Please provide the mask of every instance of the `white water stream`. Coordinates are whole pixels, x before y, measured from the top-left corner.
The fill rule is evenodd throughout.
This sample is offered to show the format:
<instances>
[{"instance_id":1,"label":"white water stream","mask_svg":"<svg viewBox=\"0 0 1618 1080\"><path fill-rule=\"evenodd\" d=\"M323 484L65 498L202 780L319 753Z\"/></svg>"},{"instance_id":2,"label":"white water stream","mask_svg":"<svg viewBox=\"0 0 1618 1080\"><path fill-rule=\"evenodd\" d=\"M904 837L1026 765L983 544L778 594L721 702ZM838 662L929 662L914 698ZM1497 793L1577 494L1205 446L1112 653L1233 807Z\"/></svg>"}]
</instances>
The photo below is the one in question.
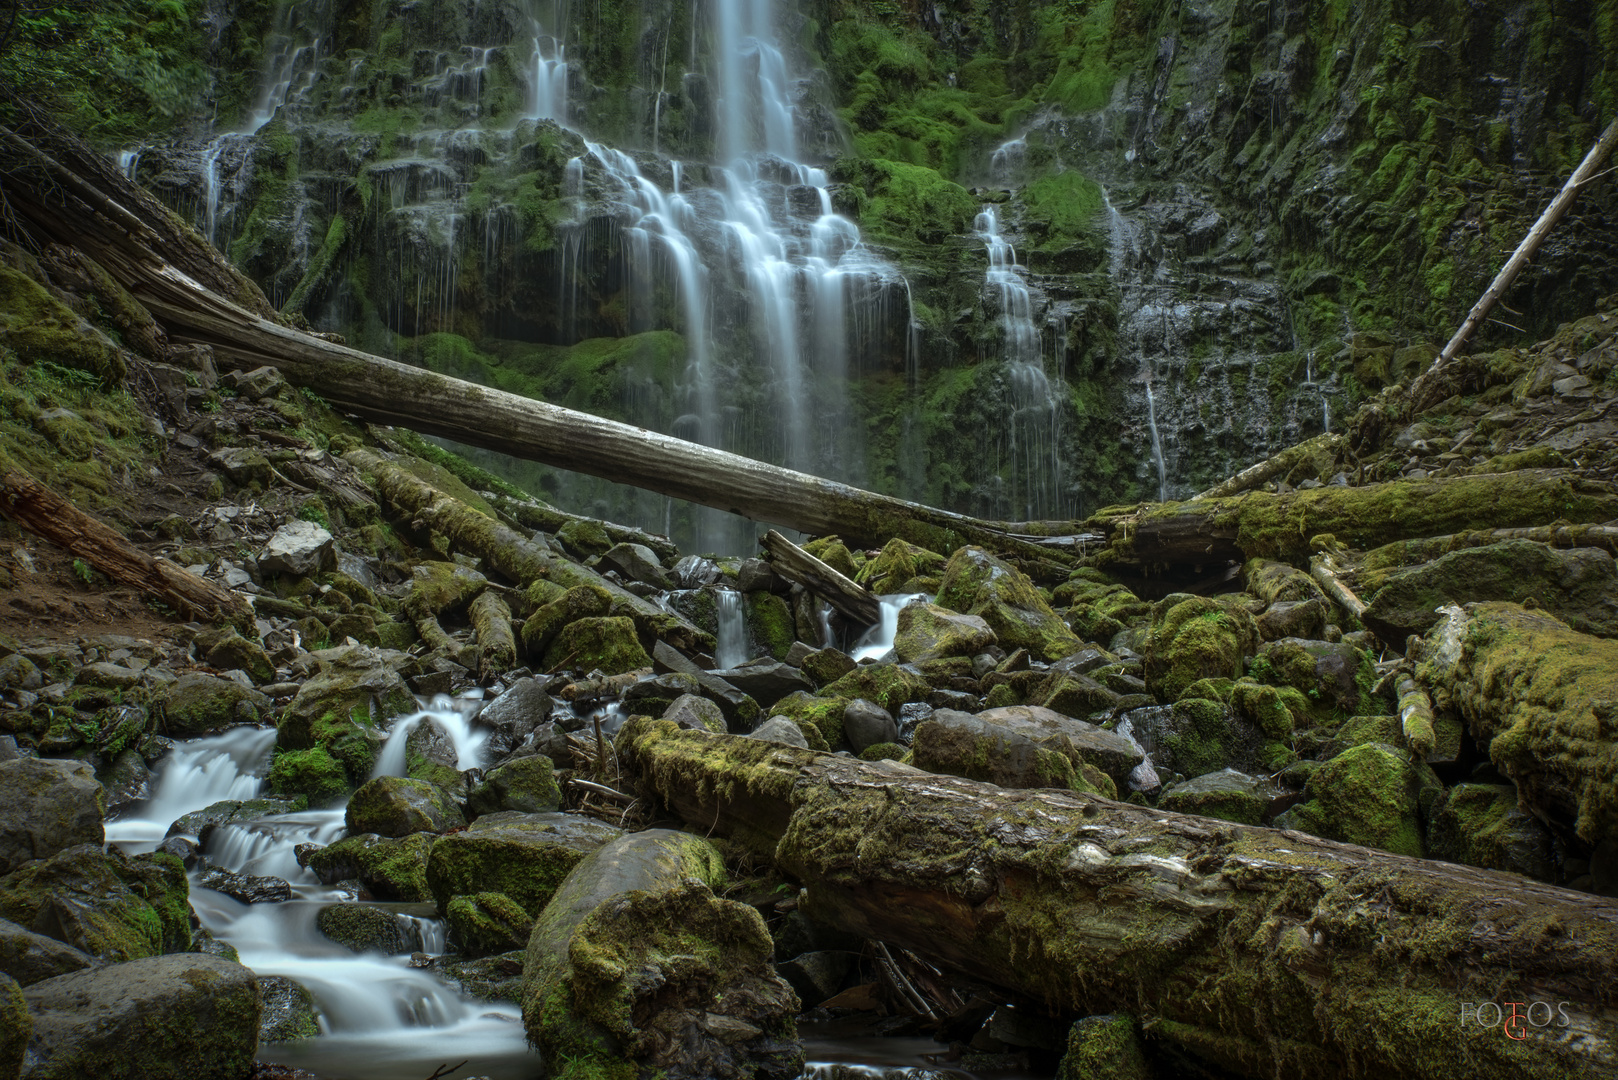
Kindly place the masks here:
<instances>
[{"instance_id":1,"label":"white water stream","mask_svg":"<svg viewBox=\"0 0 1618 1080\"><path fill-rule=\"evenodd\" d=\"M747 655L747 633L744 619L741 592L730 589L715 590L717 617L717 641L715 661L720 669L736 668L749 659Z\"/></svg>"},{"instance_id":2,"label":"white water stream","mask_svg":"<svg viewBox=\"0 0 1618 1080\"><path fill-rule=\"evenodd\" d=\"M881 607L879 622L867 630L856 643L852 655L856 662L867 660L879 660L893 649L897 631L897 622L900 611L911 603L930 599L926 594L891 594L879 596Z\"/></svg>"}]
</instances>

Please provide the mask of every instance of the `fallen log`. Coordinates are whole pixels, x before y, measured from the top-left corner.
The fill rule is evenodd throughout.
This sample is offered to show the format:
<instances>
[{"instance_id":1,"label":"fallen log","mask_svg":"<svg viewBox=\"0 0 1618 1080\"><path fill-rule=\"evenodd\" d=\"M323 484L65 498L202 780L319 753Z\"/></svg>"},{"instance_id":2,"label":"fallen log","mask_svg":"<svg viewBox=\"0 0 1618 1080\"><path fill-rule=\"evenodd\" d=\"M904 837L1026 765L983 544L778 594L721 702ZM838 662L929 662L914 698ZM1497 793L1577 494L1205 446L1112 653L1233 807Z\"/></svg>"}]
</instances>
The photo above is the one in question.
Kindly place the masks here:
<instances>
[{"instance_id":1,"label":"fallen log","mask_svg":"<svg viewBox=\"0 0 1618 1080\"><path fill-rule=\"evenodd\" d=\"M241 595L193 574L167 560L146 555L111 528L41 484L19 467L0 459L0 511L30 531L83 560L112 579L147 593L187 618L229 622L244 627L252 624L252 609Z\"/></svg>"},{"instance_id":2,"label":"fallen log","mask_svg":"<svg viewBox=\"0 0 1618 1080\"><path fill-rule=\"evenodd\" d=\"M1109 538L1107 545L1085 558L1092 565L1120 564L1146 567L1177 564L1210 565L1260 556L1301 563L1309 557L1312 539L1324 533L1357 548L1371 548L1413 536L1506 528L1536 528L1561 520L1606 521L1618 515L1618 489L1608 482L1587 478L1572 470L1523 470L1518 472L1393 481L1360 487L1328 486L1282 494L1255 492L1200 501L1105 508L1083 524Z\"/></svg>"},{"instance_id":3,"label":"fallen log","mask_svg":"<svg viewBox=\"0 0 1618 1080\"><path fill-rule=\"evenodd\" d=\"M1190 501L1224 497L1253 489L1275 477L1287 475L1299 464L1319 454L1328 460L1333 459L1344 441L1339 434L1326 433L1286 449L1266 460L1249 467L1209 489L1193 496Z\"/></svg>"},{"instance_id":4,"label":"fallen log","mask_svg":"<svg viewBox=\"0 0 1618 1080\"><path fill-rule=\"evenodd\" d=\"M1362 619L1367 606L1342 579L1330 556L1323 554L1310 560L1310 576L1337 605L1356 620Z\"/></svg>"},{"instance_id":5,"label":"fallen log","mask_svg":"<svg viewBox=\"0 0 1618 1080\"><path fill-rule=\"evenodd\" d=\"M1132 1010L1151 1037L1176 1043L1236 1073L1257 1077L1564 1078L1618 1073L1618 902L1499 873L1403 857L1307 836L1158 811L1071 792L1020 791L750 740L679 729L671 722L634 718L617 743L642 795L659 798L697 829L734 838L771 857L807 889L800 908L819 921L895 945L1073 1016ZM1512 1003L1535 1003L1534 1020L1501 1032Z\"/></svg>"},{"instance_id":6,"label":"fallen log","mask_svg":"<svg viewBox=\"0 0 1618 1080\"><path fill-rule=\"evenodd\" d=\"M775 530L769 530L761 542L777 572L787 580L800 584L829 603L839 612L859 625L868 626L880 621L881 603L874 594L792 542Z\"/></svg>"}]
</instances>

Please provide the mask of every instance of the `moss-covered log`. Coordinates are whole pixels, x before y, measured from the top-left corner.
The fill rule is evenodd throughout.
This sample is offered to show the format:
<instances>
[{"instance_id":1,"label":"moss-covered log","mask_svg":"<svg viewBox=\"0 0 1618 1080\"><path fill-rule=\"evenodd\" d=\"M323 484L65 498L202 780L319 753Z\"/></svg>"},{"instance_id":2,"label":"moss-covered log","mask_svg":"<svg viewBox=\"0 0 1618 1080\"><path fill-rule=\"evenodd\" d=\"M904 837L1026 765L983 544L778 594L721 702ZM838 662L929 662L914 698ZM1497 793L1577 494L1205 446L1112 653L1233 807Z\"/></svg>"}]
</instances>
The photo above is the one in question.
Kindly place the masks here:
<instances>
[{"instance_id":1,"label":"moss-covered log","mask_svg":"<svg viewBox=\"0 0 1618 1080\"><path fill-rule=\"evenodd\" d=\"M733 835L770 856L806 886L805 910L841 929L905 946L937 962L1078 1015L1131 1009L1153 1037L1173 1041L1240 1074L1263 1077L1555 1078L1613 1074L1618 1062L1618 903L1508 875L1402 857L1303 835L1136 807L1078 793L1006 790L975 782L678 728L670 722L635 719L619 737L643 794L656 795L701 829ZM1507 1038L1491 1006L1492 1029L1476 1022L1476 1003L1551 1002L1551 1024L1518 1023Z\"/></svg>"},{"instance_id":2,"label":"moss-covered log","mask_svg":"<svg viewBox=\"0 0 1618 1080\"><path fill-rule=\"evenodd\" d=\"M486 591L473 600L468 611L481 649L480 673L483 678L488 679L503 673L516 665L516 650L510 609L505 600L493 591Z\"/></svg>"},{"instance_id":3,"label":"moss-covered log","mask_svg":"<svg viewBox=\"0 0 1618 1080\"><path fill-rule=\"evenodd\" d=\"M525 954L522 998L524 1022L530 1041L547 1056L548 1074L559 1078L631 1077L655 1071L671 1080L742 1080L754 1077L781 1080L797 1076L803 1064L793 1018L799 1004L791 989L772 971L772 939L755 908L714 895L726 877L719 853L701 837L658 828L623 837L596 850L571 871L535 923Z\"/></svg>"},{"instance_id":4,"label":"moss-covered log","mask_svg":"<svg viewBox=\"0 0 1618 1080\"><path fill-rule=\"evenodd\" d=\"M95 567L116 581L149 594L184 615L245 624L251 621L251 609L242 596L185 570L167 560L146 555L112 529L36 481L24 471L0 458L0 511L19 524Z\"/></svg>"},{"instance_id":5,"label":"moss-covered log","mask_svg":"<svg viewBox=\"0 0 1618 1080\"><path fill-rule=\"evenodd\" d=\"M1225 498L1103 509L1083 525L1106 536L1108 545L1086 560L1098 565L1148 566L1178 564L1209 565L1259 556L1298 562L1308 559L1313 538L1325 533L1361 549L1405 539L1466 531L1542 527L1558 521L1606 521L1618 516L1618 491L1610 484L1561 470L1527 470L1516 472L1418 480L1399 480L1360 487L1327 486L1284 494L1253 492Z\"/></svg>"},{"instance_id":6,"label":"moss-covered log","mask_svg":"<svg viewBox=\"0 0 1618 1080\"><path fill-rule=\"evenodd\" d=\"M1417 674L1439 708L1458 710L1498 768L1515 782L1522 805L1559 834L1592 846L1618 837L1618 642L1576 632L1554 617L1504 601L1443 608L1444 618L1430 633Z\"/></svg>"},{"instance_id":7,"label":"moss-covered log","mask_svg":"<svg viewBox=\"0 0 1618 1080\"><path fill-rule=\"evenodd\" d=\"M712 637L679 616L661 609L586 568L559 557L522 534L425 482L403 467L369 450L354 450L345 457L348 462L373 477L377 491L401 513L426 530L440 534L457 547L484 560L487 565L521 586L543 578L565 588L594 585L612 595L614 609L630 616L647 642L654 638L668 640L678 648L712 650Z\"/></svg>"}]
</instances>

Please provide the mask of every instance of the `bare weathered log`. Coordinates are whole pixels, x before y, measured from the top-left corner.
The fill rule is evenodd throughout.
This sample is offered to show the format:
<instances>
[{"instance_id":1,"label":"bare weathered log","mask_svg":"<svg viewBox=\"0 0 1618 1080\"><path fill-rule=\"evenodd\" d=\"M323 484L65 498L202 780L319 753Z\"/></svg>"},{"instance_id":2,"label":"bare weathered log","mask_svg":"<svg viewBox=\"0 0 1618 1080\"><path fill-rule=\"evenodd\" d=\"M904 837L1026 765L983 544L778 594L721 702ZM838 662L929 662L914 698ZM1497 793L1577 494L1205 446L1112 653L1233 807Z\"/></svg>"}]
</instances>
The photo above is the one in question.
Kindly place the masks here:
<instances>
[{"instance_id":1,"label":"bare weathered log","mask_svg":"<svg viewBox=\"0 0 1618 1080\"><path fill-rule=\"evenodd\" d=\"M1329 458L1335 455L1342 442L1342 435L1325 433L1314 438L1286 449L1268 459L1245 469L1217 485L1192 497L1191 501L1230 496L1256 488L1275 477L1286 475L1300 463L1317 454L1322 454Z\"/></svg>"},{"instance_id":2,"label":"bare weathered log","mask_svg":"<svg viewBox=\"0 0 1618 1080\"><path fill-rule=\"evenodd\" d=\"M375 452L361 449L346 454L345 461L374 477L376 490L402 514L441 534L463 550L485 560L487 565L521 586L542 578L567 588L583 585L596 586L612 595L615 609L634 619L644 638L666 639L680 649L713 649L713 638L680 616L663 610L588 569L553 555L550 551L497 520L475 510Z\"/></svg>"},{"instance_id":3,"label":"bare weathered log","mask_svg":"<svg viewBox=\"0 0 1618 1080\"><path fill-rule=\"evenodd\" d=\"M761 542L777 572L788 580L802 585L831 604L833 608L859 625L872 625L880 619L880 602L874 594L792 542L775 530L770 530Z\"/></svg>"},{"instance_id":4,"label":"bare weathered log","mask_svg":"<svg viewBox=\"0 0 1618 1080\"><path fill-rule=\"evenodd\" d=\"M20 525L95 567L113 580L151 595L188 618L203 618L250 626L253 611L241 595L189 572L167 560L146 555L111 528L42 485L22 469L0 459L0 511Z\"/></svg>"},{"instance_id":5,"label":"bare weathered log","mask_svg":"<svg viewBox=\"0 0 1618 1080\"><path fill-rule=\"evenodd\" d=\"M1618 145L1618 119L1614 119L1598 138L1581 163L1531 228L1512 255L1479 299L1429 370L1414 381L1407 398L1412 416L1449 395L1443 376L1449 362L1465 345L1474 331L1537 251L1551 230L1564 214L1583 186L1601 175L1600 168Z\"/></svg>"},{"instance_id":6,"label":"bare weathered log","mask_svg":"<svg viewBox=\"0 0 1618 1080\"><path fill-rule=\"evenodd\" d=\"M1367 606L1342 579L1329 555L1320 555L1310 560L1310 576L1337 605L1357 620L1362 618Z\"/></svg>"},{"instance_id":7,"label":"bare weathered log","mask_svg":"<svg viewBox=\"0 0 1618 1080\"><path fill-rule=\"evenodd\" d=\"M804 911L841 929L902 946L929 960L1077 1015L1130 1009L1153 1038L1172 1040L1242 1075L1311 1077L1524 1078L1613 1075L1618 1059L1618 903L1510 875L1402 857L1306 836L1132 806L1078 793L1021 791L676 727L673 723L636 718L618 741L642 794L661 798L695 828L730 835L768 855L805 886ZM1562 1009L1553 1027L1520 1025L1509 1038L1465 1020L1469 1004L1544 1001Z\"/></svg>"},{"instance_id":8,"label":"bare weathered log","mask_svg":"<svg viewBox=\"0 0 1618 1080\"><path fill-rule=\"evenodd\" d=\"M1180 564L1204 565L1259 556L1301 562L1310 556L1312 539L1324 533L1355 547L1368 548L1411 537L1483 529L1539 527L1558 520L1605 521L1618 515L1618 488L1570 470L1525 470L1507 473L1392 481L1360 487L1327 486L1284 494L1257 492L1202 501L1105 508L1084 524L1108 537L1108 545L1086 559L1094 563L1145 566Z\"/></svg>"}]
</instances>

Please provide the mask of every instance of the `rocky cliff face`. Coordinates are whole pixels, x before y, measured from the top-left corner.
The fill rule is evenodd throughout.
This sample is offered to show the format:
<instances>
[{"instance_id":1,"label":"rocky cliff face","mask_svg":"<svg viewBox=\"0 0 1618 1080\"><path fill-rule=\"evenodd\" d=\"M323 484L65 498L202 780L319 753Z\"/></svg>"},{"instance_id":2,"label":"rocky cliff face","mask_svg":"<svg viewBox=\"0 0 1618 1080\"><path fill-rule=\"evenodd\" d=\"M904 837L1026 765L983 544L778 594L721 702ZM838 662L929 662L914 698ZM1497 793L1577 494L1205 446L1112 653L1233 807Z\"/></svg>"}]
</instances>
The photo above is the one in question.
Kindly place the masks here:
<instances>
[{"instance_id":1,"label":"rocky cliff face","mask_svg":"<svg viewBox=\"0 0 1618 1080\"><path fill-rule=\"evenodd\" d=\"M200 24L214 75L211 123L144 145L128 165L262 283L274 301L360 346L911 498L995 518L1075 516L1110 502L1182 497L1345 416L1368 392L1408 378L1426 363L1618 104L1618 16L1596 4L1305 3L859 4L827 0L788 11L763 3L382 2L214 3ZM1618 288L1612 184L1589 190L1484 336L1497 343L1532 339ZM562 493L576 508L667 530L698 548L745 546L749 529L584 479L516 465L523 482Z\"/></svg>"}]
</instances>

